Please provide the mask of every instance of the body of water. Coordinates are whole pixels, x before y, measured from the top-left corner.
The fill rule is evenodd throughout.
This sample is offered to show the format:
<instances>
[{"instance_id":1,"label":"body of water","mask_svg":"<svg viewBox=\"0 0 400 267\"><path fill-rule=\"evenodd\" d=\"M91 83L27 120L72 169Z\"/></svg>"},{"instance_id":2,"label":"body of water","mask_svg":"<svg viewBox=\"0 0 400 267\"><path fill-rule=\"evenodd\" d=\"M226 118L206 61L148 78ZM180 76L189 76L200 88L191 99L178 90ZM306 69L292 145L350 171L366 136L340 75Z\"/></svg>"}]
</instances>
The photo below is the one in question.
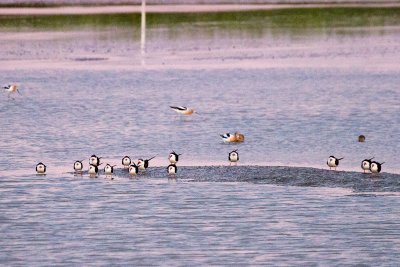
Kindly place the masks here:
<instances>
[{"instance_id":1,"label":"body of water","mask_svg":"<svg viewBox=\"0 0 400 267\"><path fill-rule=\"evenodd\" d=\"M357 8L296 10L230 13L149 15L145 56L140 51L139 15L44 16L0 17L0 79L3 84L16 83L22 94L9 98L3 91L0 100L1 123L0 150L1 262L6 265L72 265L132 264L137 265L331 265L365 265L396 266L399 261L399 165L398 160L400 129L400 13L398 9ZM103 157L102 162L118 165L114 180L101 174L96 178L71 173L74 161L84 159L85 170L91 154ZM121 159L126 154L134 159L155 157L148 172L132 179L121 168ZM177 177L172 179L166 175L167 157L172 150L182 154ZM373 157L384 164L380 175L361 174L361 160ZM247 137L243 144L224 144L218 134L241 131ZM170 109L169 105L181 105L195 108L199 114L183 118ZM343 158L337 172L327 171L326 160L331 154ZM241 158L238 166L228 166L227 156L232 149L238 149ZM47 176L35 176L35 165L42 160L48 167ZM366 136L366 143L356 142L360 133Z\"/></svg>"}]
</instances>

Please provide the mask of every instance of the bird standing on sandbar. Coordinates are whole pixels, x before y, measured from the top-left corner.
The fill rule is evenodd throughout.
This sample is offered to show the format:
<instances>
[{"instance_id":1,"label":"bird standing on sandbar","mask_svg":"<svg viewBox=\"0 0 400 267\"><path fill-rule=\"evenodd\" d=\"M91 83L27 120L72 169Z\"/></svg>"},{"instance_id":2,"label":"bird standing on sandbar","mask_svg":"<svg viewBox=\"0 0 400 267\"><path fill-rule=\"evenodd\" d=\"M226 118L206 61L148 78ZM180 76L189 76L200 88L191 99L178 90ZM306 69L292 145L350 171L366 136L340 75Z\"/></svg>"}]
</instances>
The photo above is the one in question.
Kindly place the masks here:
<instances>
[{"instance_id":1,"label":"bird standing on sandbar","mask_svg":"<svg viewBox=\"0 0 400 267\"><path fill-rule=\"evenodd\" d=\"M168 174L171 175L175 176L177 172L177 166L174 164L170 164L167 168Z\"/></svg>"},{"instance_id":2,"label":"bird standing on sandbar","mask_svg":"<svg viewBox=\"0 0 400 267\"><path fill-rule=\"evenodd\" d=\"M133 176L137 175L139 171L139 170L138 166L134 163L132 163L129 167L129 174Z\"/></svg>"},{"instance_id":3,"label":"bird standing on sandbar","mask_svg":"<svg viewBox=\"0 0 400 267\"><path fill-rule=\"evenodd\" d=\"M129 168L130 164L131 164L131 160L129 156L124 156L122 159L122 164L124 167L125 168Z\"/></svg>"},{"instance_id":4,"label":"bird standing on sandbar","mask_svg":"<svg viewBox=\"0 0 400 267\"><path fill-rule=\"evenodd\" d=\"M382 166L385 162L380 163L375 161L372 161L370 167L371 174L372 173L380 173L381 171L381 164Z\"/></svg>"},{"instance_id":5,"label":"bird standing on sandbar","mask_svg":"<svg viewBox=\"0 0 400 267\"><path fill-rule=\"evenodd\" d=\"M139 159L137 165L139 169L140 170L145 171L149 166L149 161L156 157L156 156L151 157L153 158L142 160L144 159Z\"/></svg>"},{"instance_id":6,"label":"bird standing on sandbar","mask_svg":"<svg viewBox=\"0 0 400 267\"><path fill-rule=\"evenodd\" d=\"M363 169L364 173L366 173L366 171L370 171L371 160L375 157L373 157L369 159L364 159L361 164L361 168Z\"/></svg>"},{"instance_id":7,"label":"bird standing on sandbar","mask_svg":"<svg viewBox=\"0 0 400 267\"><path fill-rule=\"evenodd\" d=\"M228 156L228 160L230 161L230 166L233 163L237 164L237 163L239 160L239 155L237 151L237 149L232 151L231 151Z\"/></svg>"},{"instance_id":8,"label":"bird standing on sandbar","mask_svg":"<svg viewBox=\"0 0 400 267\"><path fill-rule=\"evenodd\" d=\"M112 175L114 170L114 168L116 165L111 166L111 165L107 163L105 167L104 168L104 173L107 175Z\"/></svg>"},{"instance_id":9,"label":"bird standing on sandbar","mask_svg":"<svg viewBox=\"0 0 400 267\"><path fill-rule=\"evenodd\" d=\"M97 165L90 164L88 172L91 177L92 177L96 176L98 172L98 168Z\"/></svg>"},{"instance_id":10,"label":"bird standing on sandbar","mask_svg":"<svg viewBox=\"0 0 400 267\"><path fill-rule=\"evenodd\" d=\"M343 159L344 158L337 158L333 156L330 156L328 159L327 164L329 167L331 171L331 168L335 168L335 171L338 165L339 165L339 161Z\"/></svg>"}]
</instances>

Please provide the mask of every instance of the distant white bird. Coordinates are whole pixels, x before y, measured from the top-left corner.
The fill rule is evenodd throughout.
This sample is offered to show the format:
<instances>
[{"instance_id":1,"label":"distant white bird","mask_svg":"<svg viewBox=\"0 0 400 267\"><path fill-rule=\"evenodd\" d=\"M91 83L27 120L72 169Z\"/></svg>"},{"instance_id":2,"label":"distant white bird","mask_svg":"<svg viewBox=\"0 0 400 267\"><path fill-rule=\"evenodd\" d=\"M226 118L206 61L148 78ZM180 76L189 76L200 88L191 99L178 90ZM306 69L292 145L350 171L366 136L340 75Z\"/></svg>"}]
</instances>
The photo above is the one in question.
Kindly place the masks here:
<instances>
[{"instance_id":1,"label":"distant white bird","mask_svg":"<svg viewBox=\"0 0 400 267\"><path fill-rule=\"evenodd\" d=\"M124 156L122 159L122 164L124 167L125 168L129 168L130 164L131 164L131 160L129 156Z\"/></svg>"},{"instance_id":2,"label":"distant white bird","mask_svg":"<svg viewBox=\"0 0 400 267\"><path fill-rule=\"evenodd\" d=\"M156 157L155 155L154 157L151 157L153 158L142 160L144 159L139 159L137 165L139 169L143 171L147 169L149 166L149 161Z\"/></svg>"},{"instance_id":3,"label":"distant white bird","mask_svg":"<svg viewBox=\"0 0 400 267\"><path fill-rule=\"evenodd\" d=\"M46 170L46 165L41 162L37 164L36 167L36 172L39 174L45 174Z\"/></svg>"},{"instance_id":4,"label":"distant white bird","mask_svg":"<svg viewBox=\"0 0 400 267\"><path fill-rule=\"evenodd\" d=\"M178 113L184 115L191 115L195 113L199 114L194 110L195 109L185 107L183 106L170 106L170 108L171 108L177 112Z\"/></svg>"},{"instance_id":5,"label":"distant white bird","mask_svg":"<svg viewBox=\"0 0 400 267\"><path fill-rule=\"evenodd\" d=\"M370 167L370 171L373 173L380 173L381 171L381 165L382 165L386 162L381 163L375 162L377 161L372 161Z\"/></svg>"},{"instance_id":6,"label":"distant white bird","mask_svg":"<svg viewBox=\"0 0 400 267\"><path fill-rule=\"evenodd\" d=\"M8 93L8 98L9 98L11 94L17 93L21 95L21 94L16 85L9 85L2 88L5 89Z\"/></svg>"},{"instance_id":7,"label":"distant white bird","mask_svg":"<svg viewBox=\"0 0 400 267\"><path fill-rule=\"evenodd\" d=\"M169 160L171 164L176 164L179 160L179 156L183 154L177 154L176 152L172 151L169 155Z\"/></svg>"},{"instance_id":8,"label":"distant white bird","mask_svg":"<svg viewBox=\"0 0 400 267\"><path fill-rule=\"evenodd\" d=\"M74 170L77 172L81 172L83 168L83 165L82 160L77 160L76 162L75 160L74 166Z\"/></svg>"},{"instance_id":9,"label":"distant white bird","mask_svg":"<svg viewBox=\"0 0 400 267\"><path fill-rule=\"evenodd\" d=\"M365 172L370 170L371 160L375 157L368 159L364 159L361 164L361 168L362 168L364 172L365 174Z\"/></svg>"},{"instance_id":10,"label":"distant white bird","mask_svg":"<svg viewBox=\"0 0 400 267\"><path fill-rule=\"evenodd\" d=\"M232 163L237 163L239 160L239 155L237 151L237 149L232 151L229 153L228 160L230 161L230 165Z\"/></svg>"},{"instance_id":11,"label":"distant white bird","mask_svg":"<svg viewBox=\"0 0 400 267\"><path fill-rule=\"evenodd\" d=\"M111 165L107 163L105 167L104 168L104 173L107 175L112 175L114 170L115 165L111 166Z\"/></svg>"},{"instance_id":12,"label":"distant white bird","mask_svg":"<svg viewBox=\"0 0 400 267\"><path fill-rule=\"evenodd\" d=\"M344 158L337 158L333 156L330 156L328 159L327 164L329 167L331 171L331 168L335 168L335 171L338 165L339 165L339 161L343 159Z\"/></svg>"},{"instance_id":13,"label":"distant white bird","mask_svg":"<svg viewBox=\"0 0 400 267\"><path fill-rule=\"evenodd\" d=\"M93 154L89 159L89 164L96 166L102 165L100 163L100 161L101 157L97 157L97 156Z\"/></svg>"},{"instance_id":14,"label":"distant white bird","mask_svg":"<svg viewBox=\"0 0 400 267\"><path fill-rule=\"evenodd\" d=\"M129 167L129 174L133 176L137 175L139 171L139 170L138 166L134 163L132 163Z\"/></svg>"},{"instance_id":15,"label":"distant white bird","mask_svg":"<svg viewBox=\"0 0 400 267\"><path fill-rule=\"evenodd\" d=\"M168 174L171 175L176 175L177 171L177 166L174 164L170 164L167 168Z\"/></svg>"},{"instance_id":16,"label":"distant white bird","mask_svg":"<svg viewBox=\"0 0 400 267\"><path fill-rule=\"evenodd\" d=\"M90 164L88 172L90 176L94 176L97 175L98 171L98 169L97 165Z\"/></svg>"}]
</instances>

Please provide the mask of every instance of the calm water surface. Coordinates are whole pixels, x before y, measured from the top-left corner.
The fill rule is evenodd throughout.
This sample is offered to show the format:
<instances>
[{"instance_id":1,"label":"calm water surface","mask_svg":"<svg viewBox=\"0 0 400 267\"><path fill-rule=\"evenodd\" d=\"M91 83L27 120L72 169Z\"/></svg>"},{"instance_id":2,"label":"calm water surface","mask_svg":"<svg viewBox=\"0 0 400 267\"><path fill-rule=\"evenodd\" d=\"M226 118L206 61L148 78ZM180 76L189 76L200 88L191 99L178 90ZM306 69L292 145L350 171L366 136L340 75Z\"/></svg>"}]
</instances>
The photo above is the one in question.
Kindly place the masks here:
<instances>
[{"instance_id":1,"label":"calm water surface","mask_svg":"<svg viewBox=\"0 0 400 267\"><path fill-rule=\"evenodd\" d=\"M400 129L400 19L397 10L333 11L331 16L318 16L312 11L278 12L215 16L150 17L146 53L143 57L139 50L138 16L34 17L12 19L1 17L0 38L0 79L3 84L17 83L22 93L13 100L1 94L0 177L0 262L5 265L94 265L117 264L152 265L253 265L257 264L314 266L339 265L396 266L399 261L400 242L399 207L400 166L398 162ZM70 174L74 160L84 160L85 169L90 154L102 156L104 162L120 166L122 156L129 155L134 158L157 156L147 174L131 179L119 168L113 180L100 174L98 178ZM177 179L168 179L165 173L168 153L172 150L183 153ZM361 159L373 157L384 164L382 175L359 174ZM246 143L233 145L223 144L218 134L239 131L246 135ZM184 105L195 108L201 114L181 119L168 105ZM324 170L327 157L332 154L344 158L337 173ZM238 147L240 155L239 167L227 167L227 153ZM47 176L35 176L33 167L41 160L49 167ZM365 143L357 143L359 133L368 137ZM301 168L275 167L296 166Z\"/></svg>"}]
</instances>

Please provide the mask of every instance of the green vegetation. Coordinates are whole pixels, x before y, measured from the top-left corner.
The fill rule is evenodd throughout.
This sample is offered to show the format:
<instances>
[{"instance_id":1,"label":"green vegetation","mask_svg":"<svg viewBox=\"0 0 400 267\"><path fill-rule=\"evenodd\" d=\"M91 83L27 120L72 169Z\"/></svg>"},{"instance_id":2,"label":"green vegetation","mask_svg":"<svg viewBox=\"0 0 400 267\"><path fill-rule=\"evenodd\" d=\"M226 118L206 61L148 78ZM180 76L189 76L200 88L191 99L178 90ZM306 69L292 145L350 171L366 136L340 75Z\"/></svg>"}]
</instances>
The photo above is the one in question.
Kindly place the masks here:
<instances>
[{"instance_id":1,"label":"green vegetation","mask_svg":"<svg viewBox=\"0 0 400 267\"><path fill-rule=\"evenodd\" d=\"M180 27L183 25L187 25L199 28L203 27L208 28L212 27L220 29L258 31L265 28L274 29L295 29L343 27L356 27L389 26L400 25L400 8L296 8L290 9L263 11L239 12L199 13L147 14L147 28L154 28L162 27L171 28ZM6 30L8 28L12 30L26 28L41 29L46 29L50 30L55 29L70 29L86 27L94 28L113 27L140 27L140 14L102 14L100 15L61 15L39 16L0 16L0 29Z\"/></svg>"}]
</instances>

